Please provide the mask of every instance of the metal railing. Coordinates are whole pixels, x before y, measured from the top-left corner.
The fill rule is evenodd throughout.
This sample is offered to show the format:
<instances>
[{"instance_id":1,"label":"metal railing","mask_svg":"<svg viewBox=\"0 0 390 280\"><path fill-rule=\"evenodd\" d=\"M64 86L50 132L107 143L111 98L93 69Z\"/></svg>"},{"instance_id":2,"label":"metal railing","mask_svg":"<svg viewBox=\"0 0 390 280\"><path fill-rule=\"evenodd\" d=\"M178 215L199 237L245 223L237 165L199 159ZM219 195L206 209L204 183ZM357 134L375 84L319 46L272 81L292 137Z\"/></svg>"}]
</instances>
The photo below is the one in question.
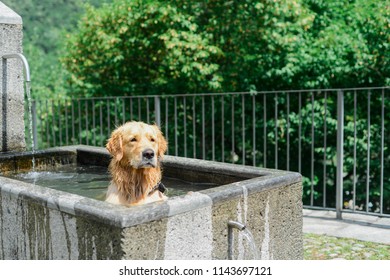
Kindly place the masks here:
<instances>
[{"instance_id":1,"label":"metal railing","mask_svg":"<svg viewBox=\"0 0 390 280\"><path fill-rule=\"evenodd\" d=\"M304 187L303 200L306 208L336 209L339 219L342 212L349 211L382 216L390 216L390 178L384 176L390 172L389 136L390 126L390 108L389 87L373 88L287 91L277 91L149 96L139 96L83 98L60 100L34 100L33 105L34 132L39 148L78 144L104 146L112 130L117 126L129 120L141 120L149 123L154 122L160 126L169 143L168 154L180 156L295 171L302 173Z\"/></svg>"}]
</instances>

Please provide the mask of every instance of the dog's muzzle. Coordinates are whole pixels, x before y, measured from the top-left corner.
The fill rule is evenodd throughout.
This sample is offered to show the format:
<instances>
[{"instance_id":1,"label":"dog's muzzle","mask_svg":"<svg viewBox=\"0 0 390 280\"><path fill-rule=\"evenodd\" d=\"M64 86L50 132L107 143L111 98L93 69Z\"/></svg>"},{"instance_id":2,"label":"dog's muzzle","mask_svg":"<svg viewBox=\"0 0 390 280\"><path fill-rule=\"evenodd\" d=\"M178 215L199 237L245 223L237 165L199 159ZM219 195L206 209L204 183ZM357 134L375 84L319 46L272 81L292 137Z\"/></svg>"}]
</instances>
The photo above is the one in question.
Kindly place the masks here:
<instances>
[{"instance_id":1,"label":"dog's muzzle","mask_svg":"<svg viewBox=\"0 0 390 280\"><path fill-rule=\"evenodd\" d=\"M142 152L142 158L141 162L139 166L141 168L156 167L157 162L155 156L155 152L151 149L147 149Z\"/></svg>"},{"instance_id":2,"label":"dog's muzzle","mask_svg":"<svg viewBox=\"0 0 390 280\"><path fill-rule=\"evenodd\" d=\"M155 154L153 150L151 149L148 149L144 150L142 154L144 160L145 159L150 160L154 158Z\"/></svg>"}]
</instances>

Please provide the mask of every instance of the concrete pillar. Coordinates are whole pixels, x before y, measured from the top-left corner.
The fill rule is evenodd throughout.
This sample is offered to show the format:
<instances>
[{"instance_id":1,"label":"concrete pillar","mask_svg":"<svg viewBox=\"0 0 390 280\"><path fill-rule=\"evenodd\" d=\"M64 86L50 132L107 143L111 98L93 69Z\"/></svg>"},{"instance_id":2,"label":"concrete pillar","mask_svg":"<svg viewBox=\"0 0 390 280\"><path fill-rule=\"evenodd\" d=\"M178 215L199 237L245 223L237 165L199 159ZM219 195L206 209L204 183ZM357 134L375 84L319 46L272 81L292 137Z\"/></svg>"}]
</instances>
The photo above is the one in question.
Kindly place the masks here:
<instances>
[{"instance_id":1,"label":"concrete pillar","mask_svg":"<svg viewBox=\"0 0 390 280\"><path fill-rule=\"evenodd\" d=\"M18 59L9 59L5 60L1 58L5 54L22 52L22 18L8 7L0 1L0 97L0 151L22 151L26 149L24 115L24 80L22 62Z\"/></svg>"}]
</instances>

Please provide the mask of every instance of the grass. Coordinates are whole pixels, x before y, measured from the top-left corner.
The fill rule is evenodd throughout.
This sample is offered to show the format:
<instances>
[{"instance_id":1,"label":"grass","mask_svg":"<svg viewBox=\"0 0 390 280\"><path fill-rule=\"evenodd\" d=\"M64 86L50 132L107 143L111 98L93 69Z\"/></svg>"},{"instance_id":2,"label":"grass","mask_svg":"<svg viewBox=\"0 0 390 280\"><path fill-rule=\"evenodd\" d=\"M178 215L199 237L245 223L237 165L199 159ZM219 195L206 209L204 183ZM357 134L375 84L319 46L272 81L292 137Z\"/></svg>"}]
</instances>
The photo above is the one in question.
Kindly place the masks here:
<instances>
[{"instance_id":1,"label":"grass","mask_svg":"<svg viewBox=\"0 0 390 280\"><path fill-rule=\"evenodd\" d=\"M311 234L304 234L304 260L322 260L335 259L358 260L390 260L390 245L364 241L348 238L340 238L323 235Z\"/></svg>"}]
</instances>

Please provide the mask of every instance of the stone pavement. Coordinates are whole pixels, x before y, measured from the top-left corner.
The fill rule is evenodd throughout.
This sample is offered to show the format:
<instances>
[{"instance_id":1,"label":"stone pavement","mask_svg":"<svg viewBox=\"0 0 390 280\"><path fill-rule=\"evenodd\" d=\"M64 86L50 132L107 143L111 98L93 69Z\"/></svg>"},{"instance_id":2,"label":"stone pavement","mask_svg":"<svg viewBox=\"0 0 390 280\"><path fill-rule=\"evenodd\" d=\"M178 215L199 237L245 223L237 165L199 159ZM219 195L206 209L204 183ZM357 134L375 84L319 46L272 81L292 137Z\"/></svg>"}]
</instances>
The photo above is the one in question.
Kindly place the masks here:
<instances>
[{"instance_id":1,"label":"stone pavement","mask_svg":"<svg viewBox=\"0 0 390 280\"><path fill-rule=\"evenodd\" d=\"M342 213L343 220L336 219L336 211L329 211L313 210L303 209L303 233L309 233L322 234L330 236L350 238L366 241L381 243L390 245L390 218L387 218L361 214L349 213Z\"/></svg>"}]
</instances>

